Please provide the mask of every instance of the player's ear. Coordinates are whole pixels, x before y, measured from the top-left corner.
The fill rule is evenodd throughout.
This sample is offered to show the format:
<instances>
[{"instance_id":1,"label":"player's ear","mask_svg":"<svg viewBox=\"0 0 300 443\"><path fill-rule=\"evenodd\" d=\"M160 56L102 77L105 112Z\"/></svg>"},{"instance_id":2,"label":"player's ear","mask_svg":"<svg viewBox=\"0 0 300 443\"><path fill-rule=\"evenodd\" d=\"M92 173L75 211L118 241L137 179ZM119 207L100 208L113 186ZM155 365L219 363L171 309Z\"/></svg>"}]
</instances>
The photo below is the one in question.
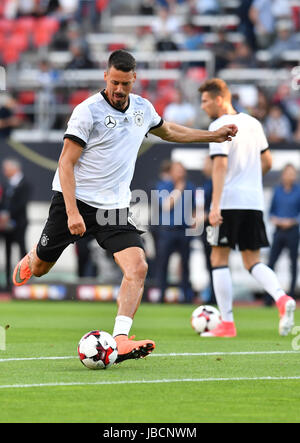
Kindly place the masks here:
<instances>
[{"instance_id":1,"label":"player's ear","mask_svg":"<svg viewBox=\"0 0 300 443\"><path fill-rule=\"evenodd\" d=\"M137 75L136 77L136 72L134 72L133 75L134 76L133 83L135 83L136 79Z\"/></svg>"},{"instance_id":2,"label":"player's ear","mask_svg":"<svg viewBox=\"0 0 300 443\"><path fill-rule=\"evenodd\" d=\"M216 97L216 102L218 106L221 106L223 102L223 97L219 95Z\"/></svg>"},{"instance_id":3,"label":"player's ear","mask_svg":"<svg viewBox=\"0 0 300 443\"><path fill-rule=\"evenodd\" d=\"M104 71L104 81L107 81L108 74L107 71Z\"/></svg>"}]
</instances>

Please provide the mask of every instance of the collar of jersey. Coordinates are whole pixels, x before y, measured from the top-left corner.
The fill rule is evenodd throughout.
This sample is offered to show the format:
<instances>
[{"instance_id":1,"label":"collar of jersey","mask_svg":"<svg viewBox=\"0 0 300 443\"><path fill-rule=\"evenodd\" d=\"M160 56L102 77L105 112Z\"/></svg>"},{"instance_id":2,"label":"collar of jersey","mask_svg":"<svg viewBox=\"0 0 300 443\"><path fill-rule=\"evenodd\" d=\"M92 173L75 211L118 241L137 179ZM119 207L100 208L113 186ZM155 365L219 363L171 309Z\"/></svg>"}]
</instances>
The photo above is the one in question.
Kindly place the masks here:
<instances>
[{"instance_id":1,"label":"collar of jersey","mask_svg":"<svg viewBox=\"0 0 300 443\"><path fill-rule=\"evenodd\" d=\"M122 113L125 113L128 109L130 105L130 97L128 97L128 105L122 110L121 110L118 108L112 105L107 96L105 93L105 89L101 91L101 94L107 103L113 108L118 111Z\"/></svg>"}]
</instances>

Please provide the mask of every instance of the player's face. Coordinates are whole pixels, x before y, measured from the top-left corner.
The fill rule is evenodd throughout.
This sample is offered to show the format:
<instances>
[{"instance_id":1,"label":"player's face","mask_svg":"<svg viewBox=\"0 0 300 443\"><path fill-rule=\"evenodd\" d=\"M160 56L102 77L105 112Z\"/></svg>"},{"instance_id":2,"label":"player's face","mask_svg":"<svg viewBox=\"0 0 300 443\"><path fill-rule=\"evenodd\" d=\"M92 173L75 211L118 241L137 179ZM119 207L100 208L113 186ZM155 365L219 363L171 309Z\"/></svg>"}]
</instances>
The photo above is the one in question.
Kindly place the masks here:
<instances>
[{"instance_id":1,"label":"player's face","mask_svg":"<svg viewBox=\"0 0 300 443\"><path fill-rule=\"evenodd\" d=\"M136 73L132 71L126 72L121 71L116 69L112 66L108 71L104 73L104 79L106 82L106 88L105 92L108 98L112 105L119 109L123 109L127 106L129 94L131 93L134 83L136 79Z\"/></svg>"},{"instance_id":2,"label":"player's face","mask_svg":"<svg viewBox=\"0 0 300 443\"><path fill-rule=\"evenodd\" d=\"M201 107L211 119L215 119L219 117L219 104L218 97L214 97L208 92L206 91L202 93L201 106Z\"/></svg>"}]
</instances>

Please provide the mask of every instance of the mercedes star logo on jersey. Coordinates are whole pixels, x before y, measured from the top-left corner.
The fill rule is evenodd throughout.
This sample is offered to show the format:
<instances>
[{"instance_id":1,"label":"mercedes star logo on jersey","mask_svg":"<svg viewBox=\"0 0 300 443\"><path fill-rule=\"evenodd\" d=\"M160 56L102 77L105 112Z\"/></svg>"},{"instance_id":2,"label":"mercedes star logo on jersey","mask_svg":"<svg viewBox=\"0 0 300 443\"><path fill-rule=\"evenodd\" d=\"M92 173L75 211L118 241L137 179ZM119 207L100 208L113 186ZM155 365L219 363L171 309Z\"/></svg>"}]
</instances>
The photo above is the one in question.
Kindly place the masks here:
<instances>
[{"instance_id":1,"label":"mercedes star logo on jersey","mask_svg":"<svg viewBox=\"0 0 300 443\"><path fill-rule=\"evenodd\" d=\"M110 115L105 118L105 126L108 128L114 128L116 125L116 120Z\"/></svg>"}]
</instances>

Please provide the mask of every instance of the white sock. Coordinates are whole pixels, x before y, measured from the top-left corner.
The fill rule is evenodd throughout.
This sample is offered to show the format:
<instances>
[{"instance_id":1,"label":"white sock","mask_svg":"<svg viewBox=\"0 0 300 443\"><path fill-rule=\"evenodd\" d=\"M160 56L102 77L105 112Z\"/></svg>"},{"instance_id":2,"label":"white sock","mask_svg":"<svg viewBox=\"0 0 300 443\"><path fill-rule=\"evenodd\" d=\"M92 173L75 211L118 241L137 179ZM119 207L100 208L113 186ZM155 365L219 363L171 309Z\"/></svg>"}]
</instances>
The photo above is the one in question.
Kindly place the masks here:
<instances>
[{"instance_id":1,"label":"white sock","mask_svg":"<svg viewBox=\"0 0 300 443\"><path fill-rule=\"evenodd\" d=\"M231 275L230 271L228 267L221 267L219 268L214 268L212 271L213 285L217 303L221 314L222 320L226 322L233 322L233 292Z\"/></svg>"},{"instance_id":2,"label":"white sock","mask_svg":"<svg viewBox=\"0 0 300 443\"><path fill-rule=\"evenodd\" d=\"M121 315L120 315L115 318L115 323L113 333L113 337L115 337L118 335L127 335L128 337L133 321L133 319L129 317Z\"/></svg>"},{"instance_id":3,"label":"white sock","mask_svg":"<svg viewBox=\"0 0 300 443\"><path fill-rule=\"evenodd\" d=\"M286 294L285 292L281 287L277 277L273 270L264 264L259 262L252 267L249 271L255 279L263 288L276 302L280 297Z\"/></svg>"}]
</instances>

